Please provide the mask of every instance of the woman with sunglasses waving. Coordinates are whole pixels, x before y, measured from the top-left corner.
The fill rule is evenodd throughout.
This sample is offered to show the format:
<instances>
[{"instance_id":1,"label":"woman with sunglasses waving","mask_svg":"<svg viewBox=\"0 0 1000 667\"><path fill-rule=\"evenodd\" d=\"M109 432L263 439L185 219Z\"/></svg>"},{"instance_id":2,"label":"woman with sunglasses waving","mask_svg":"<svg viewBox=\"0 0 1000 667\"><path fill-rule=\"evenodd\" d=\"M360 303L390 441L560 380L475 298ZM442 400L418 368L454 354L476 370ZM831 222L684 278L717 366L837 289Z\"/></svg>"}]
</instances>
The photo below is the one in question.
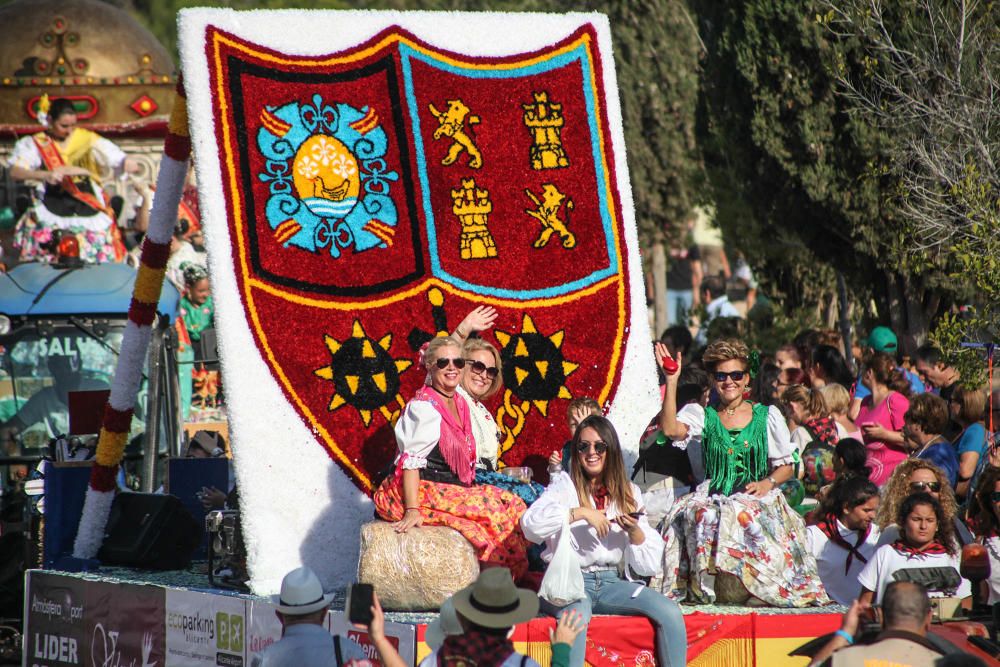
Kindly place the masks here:
<instances>
[{"instance_id":1,"label":"woman with sunglasses waving","mask_svg":"<svg viewBox=\"0 0 1000 667\"><path fill-rule=\"evenodd\" d=\"M940 503L945 518L952 526L958 548L972 541L972 535L958 515L958 504L952 488L944 471L929 460L914 458L905 461L897 466L883 490L882 501L876 520L882 532L879 542L879 546L890 544L900 537L900 528L896 523L896 515L905 498L914 493L926 492Z\"/></svg>"},{"instance_id":2,"label":"woman with sunglasses waving","mask_svg":"<svg viewBox=\"0 0 1000 667\"><path fill-rule=\"evenodd\" d=\"M377 512L385 520L395 522L396 531L403 532L421 525L445 525L458 531L473 545L481 562L510 568L516 580L527 570L526 544L517 523L526 506L516 495L493 486L475 485L476 448L469 405L457 390L466 364L461 345L451 337L436 337L423 350L422 361L428 372L426 383L406 406L395 427L396 440L400 451L395 463L395 473L384 480L373 496Z\"/></svg>"},{"instance_id":3,"label":"woman with sunglasses waving","mask_svg":"<svg viewBox=\"0 0 1000 667\"><path fill-rule=\"evenodd\" d=\"M682 614L677 604L634 578L653 576L658 572L663 545L662 539L646 520L640 489L627 478L619 440L612 423L602 416L591 415L580 423L572 439L572 455L569 472L558 472L541 498L530 507L521 520L525 535L533 542L546 544L542 558L548 562L555 553L566 519L570 526L570 544L577 555L582 569L586 598L561 607L542 599L542 611L555 617L576 609L588 623L593 613L645 616L654 624L658 664L679 667L686 664L687 638ZM570 667L581 667L584 663L586 632L577 635L570 652Z\"/></svg>"},{"instance_id":4,"label":"woman with sunglasses waving","mask_svg":"<svg viewBox=\"0 0 1000 667\"><path fill-rule=\"evenodd\" d=\"M476 479L477 484L489 484L515 493L528 505L535 501L544 490L543 486L528 479L520 479L498 472L498 458L501 435L498 425L485 402L497 393L503 385L501 357L496 347L476 334L491 328L498 314L495 308L488 306L479 306L470 312L457 327L452 337L463 343L463 355L466 363L457 392L469 403L477 454Z\"/></svg>"},{"instance_id":5,"label":"woman with sunglasses waving","mask_svg":"<svg viewBox=\"0 0 1000 667\"><path fill-rule=\"evenodd\" d=\"M668 374L659 428L679 449L700 445L707 480L693 493L679 500L665 519L664 591L676 599L687 597L697 602L714 602L717 598L714 584L727 585L734 601L743 602L749 595L773 606L796 607L829 602L816 571L815 558L805 549L805 524L789 507L779 486L792 476L793 447L786 422L778 407L754 404L744 399L750 382L750 355L746 345L736 340L719 340L709 345L702 358L718 398L704 409L698 402L676 410L677 374ZM670 357L665 347L657 345L654 352L660 365Z\"/></svg>"},{"instance_id":6,"label":"woman with sunglasses waving","mask_svg":"<svg viewBox=\"0 0 1000 667\"><path fill-rule=\"evenodd\" d=\"M905 575L898 574L902 570L937 568L954 568L955 581L953 586L927 586L932 597L940 597L943 593L964 599L971 594L971 586L969 581L958 576L959 568L958 550L955 544L952 525L946 520L940 503L927 493L913 493L904 500L897 513L897 523L903 527L901 537L893 542L880 547L858 576L862 589L858 599L861 604L869 606L880 601L886 586L894 580L905 580Z\"/></svg>"}]
</instances>

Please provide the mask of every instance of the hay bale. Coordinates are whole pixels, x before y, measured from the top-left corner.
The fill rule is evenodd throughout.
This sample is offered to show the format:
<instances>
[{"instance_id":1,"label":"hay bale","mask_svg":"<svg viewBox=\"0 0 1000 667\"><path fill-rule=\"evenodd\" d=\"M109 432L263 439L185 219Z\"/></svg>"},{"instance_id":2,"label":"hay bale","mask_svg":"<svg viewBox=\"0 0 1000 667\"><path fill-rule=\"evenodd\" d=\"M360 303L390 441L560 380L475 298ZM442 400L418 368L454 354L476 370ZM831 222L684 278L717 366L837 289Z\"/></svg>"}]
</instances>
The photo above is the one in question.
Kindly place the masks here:
<instances>
[{"instance_id":1,"label":"hay bale","mask_svg":"<svg viewBox=\"0 0 1000 667\"><path fill-rule=\"evenodd\" d=\"M726 572L719 572L716 576L714 584L714 588L716 597L715 604L723 604L746 605L751 596L740 579L734 575Z\"/></svg>"},{"instance_id":2,"label":"hay bale","mask_svg":"<svg viewBox=\"0 0 1000 667\"><path fill-rule=\"evenodd\" d=\"M373 584L384 609L399 611L438 610L443 601L459 590L474 582L480 570L476 554L471 544L458 531L442 526L423 526L411 529L403 534L396 533L389 522L375 521L362 525L358 582Z\"/></svg>"}]
</instances>

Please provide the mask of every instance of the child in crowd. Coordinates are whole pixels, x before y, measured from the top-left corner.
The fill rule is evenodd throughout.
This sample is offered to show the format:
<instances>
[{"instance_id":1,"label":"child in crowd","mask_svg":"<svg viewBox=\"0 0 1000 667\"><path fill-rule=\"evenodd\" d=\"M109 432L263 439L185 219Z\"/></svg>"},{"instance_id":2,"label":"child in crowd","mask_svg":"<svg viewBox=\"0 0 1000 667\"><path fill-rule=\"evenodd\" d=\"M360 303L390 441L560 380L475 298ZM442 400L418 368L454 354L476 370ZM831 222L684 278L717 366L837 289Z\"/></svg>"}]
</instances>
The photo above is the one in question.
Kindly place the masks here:
<instances>
[{"instance_id":1,"label":"child in crowd","mask_svg":"<svg viewBox=\"0 0 1000 667\"><path fill-rule=\"evenodd\" d=\"M879 489L864 477L845 477L835 482L821 508L819 521L807 529L807 540L810 551L816 559L818 572L828 595L839 604L848 606L861 594L861 585L857 577L876 552L880 531L874 520L879 504Z\"/></svg>"},{"instance_id":2,"label":"child in crowd","mask_svg":"<svg viewBox=\"0 0 1000 667\"><path fill-rule=\"evenodd\" d=\"M779 369L783 370L787 368L802 368L802 359L799 351L797 347L791 344L785 344L777 349L775 353L775 363Z\"/></svg>"},{"instance_id":3,"label":"child in crowd","mask_svg":"<svg viewBox=\"0 0 1000 667\"><path fill-rule=\"evenodd\" d=\"M567 423L571 439L575 435L577 427L583 420L592 415L602 415L602 409L595 399L587 397L578 397L570 401L567 412ZM563 470L568 471L571 452L571 440L568 439L561 450L553 451L548 460L548 471L551 477Z\"/></svg>"}]
</instances>

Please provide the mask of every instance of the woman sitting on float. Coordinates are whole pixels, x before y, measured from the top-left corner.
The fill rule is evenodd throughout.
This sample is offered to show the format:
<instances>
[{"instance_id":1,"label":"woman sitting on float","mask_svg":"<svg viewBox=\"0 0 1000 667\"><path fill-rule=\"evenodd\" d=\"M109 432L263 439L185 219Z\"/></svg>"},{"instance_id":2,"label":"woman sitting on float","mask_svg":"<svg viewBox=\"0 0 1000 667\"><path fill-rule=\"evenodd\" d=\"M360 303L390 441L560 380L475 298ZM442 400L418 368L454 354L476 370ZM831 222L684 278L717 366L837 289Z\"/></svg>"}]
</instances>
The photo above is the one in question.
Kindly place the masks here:
<instances>
[{"instance_id":1,"label":"woman sitting on float","mask_svg":"<svg viewBox=\"0 0 1000 667\"><path fill-rule=\"evenodd\" d=\"M476 445L469 405L458 391L465 362L461 345L452 337L438 337L429 342L423 352L422 362L428 372L427 382L407 404L395 427L396 438L400 453L396 460L396 472L384 481L372 496L379 516L395 523L396 530L401 533L419 525L444 525L457 530L473 545L481 563L509 567L516 580L527 570L526 543L517 524L526 506L516 495L493 486L475 485Z\"/></svg>"},{"instance_id":2,"label":"woman sitting on float","mask_svg":"<svg viewBox=\"0 0 1000 667\"><path fill-rule=\"evenodd\" d=\"M677 603L632 578L653 576L658 572L663 546L662 539L647 521L640 489L627 478L619 440L614 428L606 418L594 415L586 418L579 425L573 437L569 472L558 472L540 499L530 507L520 520L525 534L531 541L547 545L542 558L548 562L555 553L567 516L570 526L570 541L582 568L586 597L565 606L557 606L543 598L542 611L554 617L577 610L588 623L593 613L645 616L654 624L658 664L676 667L686 664L687 641L683 618ZM584 631L575 639L570 652L570 666L577 667L584 665L586 635Z\"/></svg>"},{"instance_id":3,"label":"woman sitting on float","mask_svg":"<svg viewBox=\"0 0 1000 667\"><path fill-rule=\"evenodd\" d=\"M733 601L743 601L748 595L773 606L796 607L829 602L816 571L815 559L805 548L806 527L801 517L790 509L779 487L792 476L793 446L785 419L777 406L767 407L744 400L751 380L751 358L746 344L736 340L720 340L708 345L702 360L710 376L717 399L706 407L694 402L678 412L675 405L679 373L668 374L660 421L661 431L681 449L700 441L707 482L675 504L665 521L664 592L679 600L685 597L702 602L716 601L716 584L742 583L733 589ZM658 343L654 351L661 366L669 357L666 347Z\"/></svg>"},{"instance_id":4,"label":"woman sitting on float","mask_svg":"<svg viewBox=\"0 0 1000 667\"><path fill-rule=\"evenodd\" d=\"M140 169L117 145L95 133L77 126L78 118L73 102L68 99L56 99L38 116L46 131L23 137L15 143L10 159L10 177L16 181L37 181L35 202L17 224L14 236L14 245L20 248L20 261L56 261L54 238L57 232L74 235L78 243L81 261L92 263L122 261L125 256L125 248L110 205L101 186L98 172L100 163L113 170L136 174ZM46 97L42 106L49 104Z\"/></svg>"},{"instance_id":5,"label":"woman sitting on float","mask_svg":"<svg viewBox=\"0 0 1000 667\"><path fill-rule=\"evenodd\" d=\"M476 483L493 485L516 494L528 505L535 501L545 489L542 485L523 478L516 478L499 472L499 454L501 435L499 426L485 403L503 387L502 364L500 354L496 347L476 334L491 328L498 314L495 308L480 305L466 316L451 336L462 343L465 364L460 385L456 391L469 403L477 454L476 473Z\"/></svg>"}]
</instances>

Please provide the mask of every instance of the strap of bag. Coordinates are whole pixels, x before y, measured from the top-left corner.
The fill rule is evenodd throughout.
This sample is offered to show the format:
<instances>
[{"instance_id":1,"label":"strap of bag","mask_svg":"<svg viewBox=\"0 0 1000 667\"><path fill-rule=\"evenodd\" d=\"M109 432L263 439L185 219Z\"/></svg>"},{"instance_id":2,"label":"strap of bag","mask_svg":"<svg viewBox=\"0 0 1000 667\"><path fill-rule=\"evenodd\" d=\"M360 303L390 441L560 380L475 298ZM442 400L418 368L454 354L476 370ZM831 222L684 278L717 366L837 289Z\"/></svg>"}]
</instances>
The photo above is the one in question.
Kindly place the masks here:
<instances>
[{"instance_id":1,"label":"strap of bag","mask_svg":"<svg viewBox=\"0 0 1000 667\"><path fill-rule=\"evenodd\" d=\"M334 635L333 639L335 652L336 662L337 667L342 667L343 663L342 653L341 648L340 639L339 635Z\"/></svg>"}]
</instances>

